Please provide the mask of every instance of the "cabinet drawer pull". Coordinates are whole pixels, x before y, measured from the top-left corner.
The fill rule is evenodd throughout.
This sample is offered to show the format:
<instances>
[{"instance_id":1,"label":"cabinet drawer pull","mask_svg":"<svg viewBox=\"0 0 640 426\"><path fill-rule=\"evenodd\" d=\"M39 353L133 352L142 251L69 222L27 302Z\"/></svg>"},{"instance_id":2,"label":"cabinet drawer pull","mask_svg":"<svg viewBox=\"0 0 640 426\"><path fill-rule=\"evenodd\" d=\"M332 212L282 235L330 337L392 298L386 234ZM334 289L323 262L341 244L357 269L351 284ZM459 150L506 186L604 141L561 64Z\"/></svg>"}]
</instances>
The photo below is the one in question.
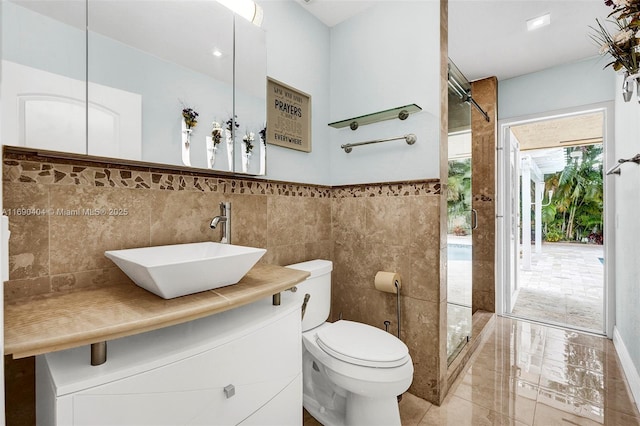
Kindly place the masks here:
<instances>
[{"instance_id":1,"label":"cabinet drawer pull","mask_svg":"<svg viewBox=\"0 0 640 426\"><path fill-rule=\"evenodd\" d=\"M226 386L223 388L226 398L228 399L234 396L235 394L235 386L231 384Z\"/></svg>"}]
</instances>

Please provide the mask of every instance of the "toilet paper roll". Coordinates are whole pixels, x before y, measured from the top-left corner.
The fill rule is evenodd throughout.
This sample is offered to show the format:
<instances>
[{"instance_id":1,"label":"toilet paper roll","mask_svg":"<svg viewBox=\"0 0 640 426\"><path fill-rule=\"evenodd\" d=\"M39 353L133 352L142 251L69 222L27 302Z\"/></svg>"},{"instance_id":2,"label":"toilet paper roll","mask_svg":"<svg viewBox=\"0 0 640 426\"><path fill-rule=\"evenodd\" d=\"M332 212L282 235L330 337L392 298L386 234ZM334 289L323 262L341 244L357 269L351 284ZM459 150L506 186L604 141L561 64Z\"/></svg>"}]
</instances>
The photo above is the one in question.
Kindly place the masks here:
<instances>
[{"instance_id":1,"label":"toilet paper roll","mask_svg":"<svg viewBox=\"0 0 640 426\"><path fill-rule=\"evenodd\" d=\"M375 288L378 290L390 293L396 294L395 282L398 281L398 290L401 286L401 277L398 273L382 271L378 271L375 277Z\"/></svg>"}]
</instances>

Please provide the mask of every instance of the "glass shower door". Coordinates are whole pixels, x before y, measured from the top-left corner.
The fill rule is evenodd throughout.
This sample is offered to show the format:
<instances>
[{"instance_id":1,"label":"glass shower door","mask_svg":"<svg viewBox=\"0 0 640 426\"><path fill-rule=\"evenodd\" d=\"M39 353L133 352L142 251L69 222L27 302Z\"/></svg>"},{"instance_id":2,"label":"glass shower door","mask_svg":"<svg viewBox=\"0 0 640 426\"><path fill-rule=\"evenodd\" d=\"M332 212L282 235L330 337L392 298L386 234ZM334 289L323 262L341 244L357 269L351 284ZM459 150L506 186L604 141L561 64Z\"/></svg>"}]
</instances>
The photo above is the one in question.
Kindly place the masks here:
<instances>
[{"instance_id":1,"label":"glass shower door","mask_svg":"<svg viewBox=\"0 0 640 426\"><path fill-rule=\"evenodd\" d=\"M448 223L447 244L447 351L448 363L452 362L471 336L472 320L472 235L475 219L471 204L472 200L472 156L471 133L470 84L450 60L449 65L449 90L448 95L449 103L448 171L447 218Z\"/></svg>"},{"instance_id":2,"label":"glass shower door","mask_svg":"<svg viewBox=\"0 0 640 426\"><path fill-rule=\"evenodd\" d=\"M472 317L471 307L472 301L472 234L475 221L471 207L471 156L464 158L449 159L448 200L447 270L447 318L448 330L447 351L448 361L452 360L467 342L471 333ZM470 131L460 137L470 139Z\"/></svg>"}]
</instances>

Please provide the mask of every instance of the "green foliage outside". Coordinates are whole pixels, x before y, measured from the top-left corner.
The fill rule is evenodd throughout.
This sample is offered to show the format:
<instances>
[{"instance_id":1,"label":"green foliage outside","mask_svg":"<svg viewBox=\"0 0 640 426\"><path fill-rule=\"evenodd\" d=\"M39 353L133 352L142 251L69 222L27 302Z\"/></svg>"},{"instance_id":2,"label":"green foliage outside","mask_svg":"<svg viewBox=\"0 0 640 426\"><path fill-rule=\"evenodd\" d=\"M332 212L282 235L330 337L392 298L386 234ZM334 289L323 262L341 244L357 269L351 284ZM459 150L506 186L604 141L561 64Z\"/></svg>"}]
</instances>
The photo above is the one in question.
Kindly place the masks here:
<instances>
[{"instance_id":1,"label":"green foliage outside","mask_svg":"<svg viewBox=\"0 0 640 426\"><path fill-rule=\"evenodd\" d=\"M555 228L551 228L550 230L549 228L545 235L545 240L548 242L557 242L562 240L563 236L562 231L559 229Z\"/></svg>"},{"instance_id":2,"label":"green foliage outside","mask_svg":"<svg viewBox=\"0 0 640 426\"><path fill-rule=\"evenodd\" d=\"M602 144L588 146L570 147L564 149L568 160L563 171L545 176L545 194L553 189L553 196L549 205L542 207L542 218L544 239L549 242L568 241L586 241L602 245L603 237L603 185ZM447 205L448 211L448 233L458 235L467 235L471 233L471 158L449 161ZM534 212L532 208L532 225Z\"/></svg>"},{"instance_id":3,"label":"green foliage outside","mask_svg":"<svg viewBox=\"0 0 640 426\"><path fill-rule=\"evenodd\" d=\"M550 242L565 241L585 241L602 244L603 234L603 187L602 144L565 148L565 154L568 158L568 162L563 171L550 175L545 175L545 194L550 190L554 190L551 204L542 208L542 221L545 240Z\"/></svg>"},{"instance_id":4,"label":"green foliage outside","mask_svg":"<svg viewBox=\"0 0 640 426\"><path fill-rule=\"evenodd\" d=\"M448 233L458 235L468 235L471 231L471 221L470 217L471 203L471 187L472 183L471 176L471 158L449 161L448 180L447 206L448 210Z\"/></svg>"}]
</instances>

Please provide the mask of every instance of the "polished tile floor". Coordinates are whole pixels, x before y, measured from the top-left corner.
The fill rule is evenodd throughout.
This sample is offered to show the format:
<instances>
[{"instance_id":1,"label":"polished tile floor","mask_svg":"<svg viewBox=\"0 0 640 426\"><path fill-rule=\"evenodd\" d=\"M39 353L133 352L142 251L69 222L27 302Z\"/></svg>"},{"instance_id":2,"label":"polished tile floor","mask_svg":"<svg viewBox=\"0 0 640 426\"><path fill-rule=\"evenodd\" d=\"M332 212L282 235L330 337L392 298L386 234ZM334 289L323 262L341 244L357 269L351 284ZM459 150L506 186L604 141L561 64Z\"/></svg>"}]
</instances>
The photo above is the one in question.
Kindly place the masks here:
<instances>
[{"instance_id":1,"label":"polished tile floor","mask_svg":"<svg viewBox=\"0 0 640 426\"><path fill-rule=\"evenodd\" d=\"M640 425L640 415L631 397L612 342L606 338L505 318L498 318L494 329L472 357L470 365L453 386L441 407L433 406L415 397L404 398L401 404L404 425L538 425L542 426L563 425ZM422 415L418 407L425 411Z\"/></svg>"},{"instance_id":2,"label":"polished tile floor","mask_svg":"<svg viewBox=\"0 0 640 426\"><path fill-rule=\"evenodd\" d=\"M566 243L543 243L541 253L535 253L533 246L531 268L526 270L521 267L518 275L519 285L518 296L512 314L520 318L557 324L598 333L603 333L604 249L602 245ZM471 331L471 287L472 263L470 259L462 259L454 255L450 257L448 268L448 330L447 353L453 357ZM470 246L470 237L459 237L450 235L447 240L450 247Z\"/></svg>"},{"instance_id":3,"label":"polished tile floor","mask_svg":"<svg viewBox=\"0 0 640 426\"><path fill-rule=\"evenodd\" d=\"M402 424L406 426L449 425L454 426L475 425L529 425L550 426L601 425L640 426L640 415L632 399L612 342L604 338L507 318L497 318L494 329L472 357L470 365L455 382L441 407L436 406L407 393L400 404ZM305 426L317 425L313 418L305 413Z\"/></svg>"}]
</instances>

